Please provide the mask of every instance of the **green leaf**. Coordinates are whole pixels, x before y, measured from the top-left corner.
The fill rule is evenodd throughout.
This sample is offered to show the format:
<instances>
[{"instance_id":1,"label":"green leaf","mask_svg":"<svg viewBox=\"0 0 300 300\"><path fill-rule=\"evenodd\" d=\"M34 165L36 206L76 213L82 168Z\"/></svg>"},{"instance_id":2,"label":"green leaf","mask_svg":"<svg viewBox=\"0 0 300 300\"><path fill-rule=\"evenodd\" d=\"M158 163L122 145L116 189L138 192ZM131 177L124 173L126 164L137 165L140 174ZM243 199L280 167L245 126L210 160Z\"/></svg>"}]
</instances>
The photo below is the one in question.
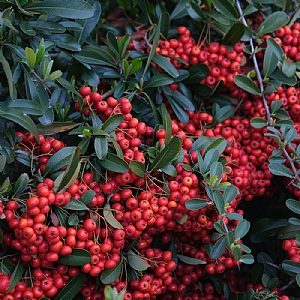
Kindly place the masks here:
<instances>
[{"instance_id":1,"label":"green leaf","mask_svg":"<svg viewBox=\"0 0 300 300\"><path fill-rule=\"evenodd\" d=\"M156 87L159 87L163 86L168 85L174 82L174 79L168 75L163 73L158 73L150 78L146 83L145 81L144 89Z\"/></svg>"},{"instance_id":2,"label":"green leaf","mask_svg":"<svg viewBox=\"0 0 300 300\"><path fill-rule=\"evenodd\" d=\"M235 240L236 238L237 240L242 238L249 232L250 226L250 222L244 219L240 221L236 227L234 232L235 236Z\"/></svg>"},{"instance_id":3,"label":"green leaf","mask_svg":"<svg viewBox=\"0 0 300 300\"><path fill-rule=\"evenodd\" d=\"M17 265L14 270L10 278L10 287L8 291L6 292L8 293L13 289L14 289L17 284L21 279L23 275L24 271L23 264L22 266L21 260L19 260Z\"/></svg>"},{"instance_id":4,"label":"green leaf","mask_svg":"<svg viewBox=\"0 0 300 300\"><path fill-rule=\"evenodd\" d=\"M124 120L124 115L122 114L115 114L111 116L103 123L103 124L100 128L109 134Z\"/></svg>"},{"instance_id":5,"label":"green leaf","mask_svg":"<svg viewBox=\"0 0 300 300\"><path fill-rule=\"evenodd\" d=\"M30 69L34 69L36 62L36 55L34 51L33 50L33 49L26 47L25 49L25 53L27 62Z\"/></svg>"},{"instance_id":6,"label":"green leaf","mask_svg":"<svg viewBox=\"0 0 300 300\"><path fill-rule=\"evenodd\" d=\"M250 94L259 95L260 95L260 92L258 86L248 77L245 75L239 74L234 77L234 81L237 86L250 93Z\"/></svg>"},{"instance_id":7,"label":"green leaf","mask_svg":"<svg viewBox=\"0 0 300 300\"><path fill-rule=\"evenodd\" d=\"M187 264L194 265L200 265L208 263L205 261L187 256L181 255L178 254L177 257L178 259Z\"/></svg>"},{"instance_id":8,"label":"green leaf","mask_svg":"<svg viewBox=\"0 0 300 300\"><path fill-rule=\"evenodd\" d=\"M288 225L288 221L284 219L279 219L263 218L252 223L251 226L250 238L253 243L257 243L264 242L270 237L275 235L279 229L287 225Z\"/></svg>"},{"instance_id":9,"label":"green leaf","mask_svg":"<svg viewBox=\"0 0 300 300\"><path fill-rule=\"evenodd\" d=\"M2 117L10 120L14 122L24 128L28 131L32 132L34 136L38 141L39 139L38 132L35 124L30 117L26 115L20 110L16 108L9 108L4 110L3 112L0 108L0 117Z\"/></svg>"},{"instance_id":10,"label":"green leaf","mask_svg":"<svg viewBox=\"0 0 300 300\"><path fill-rule=\"evenodd\" d=\"M54 188L56 192L59 192L65 188L66 188L71 184L74 182L77 177L80 167L79 158L80 160L80 151L78 147L76 147L70 159L70 163L68 165L66 170L63 174L60 180L56 186Z\"/></svg>"},{"instance_id":11,"label":"green leaf","mask_svg":"<svg viewBox=\"0 0 300 300\"><path fill-rule=\"evenodd\" d=\"M95 152L97 156L100 160L104 160L106 157L108 153L108 142L106 138L107 137L101 136L96 136L94 140L94 144Z\"/></svg>"},{"instance_id":12,"label":"green leaf","mask_svg":"<svg viewBox=\"0 0 300 300\"><path fill-rule=\"evenodd\" d=\"M15 264L13 264L10 260L9 262L8 258L2 258L0 262L0 264L1 272L2 272L6 275L8 275L12 273L15 269L16 268Z\"/></svg>"},{"instance_id":13,"label":"green leaf","mask_svg":"<svg viewBox=\"0 0 300 300\"><path fill-rule=\"evenodd\" d=\"M233 45L238 42L240 41L240 40L243 36L246 30L246 29L245 25L240 22L238 22L234 24L226 34L222 40L223 44L228 45Z\"/></svg>"},{"instance_id":14,"label":"green leaf","mask_svg":"<svg viewBox=\"0 0 300 300\"><path fill-rule=\"evenodd\" d=\"M266 119L258 117L254 117L256 118L252 118L250 121L251 126L253 126L255 128L263 128L267 126L268 124Z\"/></svg>"},{"instance_id":15,"label":"green leaf","mask_svg":"<svg viewBox=\"0 0 300 300\"><path fill-rule=\"evenodd\" d=\"M249 254L245 254L241 256L239 260L240 261L245 264L252 264L254 263L254 259L253 255Z\"/></svg>"},{"instance_id":16,"label":"green leaf","mask_svg":"<svg viewBox=\"0 0 300 300\"><path fill-rule=\"evenodd\" d=\"M74 146L70 146L72 147L64 147L51 156L46 165L45 172L44 170L44 175L50 174L56 171L69 164L74 153L76 149Z\"/></svg>"},{"instance_id":17,"label":"green leaf","mask_svg":"<svg viewBox=\"0 0 300 300\"><path fill-rule=\"evenodd\" d=\"M185 204L186 208L190 210L197 210L205 207L211 204L212 203L207 200L199 198L192 198L188 200L187 200Z\"/></svg>"},{"instance_id":18,"label":"green leaf","mask_svg":"<svg viewBox=\"0 0 300 300\"><path fill-rule=\"evenodd\" d=\"M264 57L263 66L263 72L265 77L269 77L277 67L278 60L277 56L273 53L272 49L268 46L267 46Z\"/></svg>"},{"instance_id":19,"label":"green leaf","mask_svg":"<svg viewBox=\"0 0 300 300\"><path fill-rule=\"evenodd\" d=\"M129 169L135 174L139 177L144 177L145 173L146 167L143 163L135 160L133 160L129 162Z\"/></svg>"},{"instance_id":20,"label":"green leaf","mask_svg":"<svg viewBox=\"0 0 300 300\"><path fill-rule=\"evenodd\" d=\"M195 109L195 107L193 103L185 96L181 93L177 91L171 90L171 95L174 100L178 103L185 109L190 111L194 111Z\"/></svg>"},{"instance_id":21,"label":"green leaf","mask_svg":"<svg viewBox=\"0 0 300 300\"><path fill-rule=\"evenodd\" d=\"M88 210L88 207L82 202L81 201L74 198L71 198L69 203L66 205L61 207L68 210L80 211L87 210Z\"/></svg>"},{"instance_id":22,"label":"green leaf","mask_svg":"<svg viewBox=\"0 0 300 300\"><path fill-rule=\"evenodd\" d=\"M17 97L17 92L16 88L15 83L13 80L13 78L11 68L8 62L4 56L3 53L3 49L1 46L0 51L0 63L1 63L6 76L9 88L9 93L12 100L15 100Z\"/></svg>"},{"instance_id":23,"label":"green leaf","mask_svg":"<svg viewBox=\"0 0 300 300\"><path fill-rule=\"evenodd\" d=\"M300 215L300 202L297 201L293 199L287 199L285 203L286 203L286 205L289 209L295 213Z\"/></svg>"},{"instance_id":24,"label":"green leaf","mask_svg":"<svg viewBox=\"0 0 300 300\"><path fill-rule=\"evenodd\" d=\"M167 98L171 106L171 107L179 121L185 124L187 124L189 120L189 118L186 112L182 106L171 97L169 95L165 95Z\"/></svg>"},{"instance_id":25,"label":"green leaf","mask_svg":"<svg viewBox=\"0 0 300 300\"><path fill-rule=\"evenodd\" d=\"M68 219L68 224L71 226L77 226L79 223L79 218L77 214L75 213L73 213L73 215L72 213Z\"/></svg>"},{"instance_id":26,"label":"green leaf","mask_svg":"<svg viewBox=\"0 0 300 300\"><path fill-rule=\"evenodd\" d=\"M81 47L74 38L74 37L69 34L53 34L49 36L49 40L50 40L58 46L58 47L72 51L80 51L81 49Z\"/></svg>"},{"instance_id":27,"label":"green leaf","mask_svg":"<svg viewBox=\"0 0 300 300\"><path fill-rule=\"evenodd\" d=\"M92 190L89 190L85 192L80 198L80 202L81 202L86 205L90 204L94 197L95 197L96 193Z\"/></svg>"},{"instance_id":28,"label":"green leaf","mask_svg":"<svg viewBox=\"0 0 300 300\"><path fill-rule=\"evenodd\" d=\"M222 193L218 191L214 191L213 195L213 199L215 203L217 210L218 211L220 215L222 215L224 210L225 204L225 203Z\"/></svg>"},{"instance_id":29,"label":"green leaf","mask_svg":"<svg viewBox=\"0 0 300 300\"><path fill-rule=\"evenodd\" d=\"M107 222L114 228L118 229L122 229L124 228L119 221L118 222L112 213L112 210L108 202L104 207L103 214L104 217Z\"/></svg>"},{"instance_id":30,"label":"green leaf","mask_svg":"<svg viewBox=\"0 0 300 300\"><path fill-rule=\"evenodd\" d=\"M129 264L134 270L139 271L143 271L147 270L150 265L142 258L136 254L131 250L130 249L127 253L127 256Z\"/></svg>"},{"instance_id":31,"label":"green leaf","mask_svg":"<svg viewBox=\"0 0 300 300\"><path fill-rule=\"evenodd\" d=\"M226 246L226 237L224 236L219 239L218 240L213 246L210 251L210 256L211 258L216 259L220 257L224 251Z\"/></svg>"},{"instance_id":32,"label":"green leaf","mask_svg":"<svg viewBox=\"0 0 300 300\"><path fill-rule=\"evenodd\" d=\"M14 186L14 192L13 197L14 197L18 195L24 191L28 186L29 181L29 177L27 173L22 173L19 177L17 181Z\"/></svg>"},{"instance_id":33,"label":"green leaf","mask_svg":"<svg viewBox=\"0 0 300 300\"><path fill-rule=\"evenodd\" d=\"M89 251L82 249L77 248L73 248L71 254L63 256L60 256L58 262L69 266L82 266L90 262L91 260L91 254Z\"/></svg>"},{"instance_id":34,"label":"green leaf","mask_svg":"<svg viewBox=\"0 0 300 300\"><path fill-rule=\"evenodd\" d=\"M64 212L60 207L54 206L52 208L54 212L60 223L60 225L64 226L65 228L69 228L68 222L68 218Z\"/></svg>"},{"instance_id":35,"label":"green leaf","mask_svg":"<svg viewBox=\"0 0 300 300\"><path fill-rule=\"evenodd\" d=\"M221 178L223 170L223 166L221 162L216 161L214 162L213 162L210 168L210 177L216 176L217 178Z\"/></svg>"},{"instance_id":36,"label":"green leaf","mask_svg":"<svg viewBox=\"0 0 300 300\"><path fill-rule=\"evenodd\" d=\"M112 153L107 153L105 160L101 160L100 163L102 167L110 171L116 172L119 173L123 173L128 171L128 164L122 159L116 155Z\"/></svg>"},{"instance_id":37,"label":"green leaf","mask_svg":"<svg viewBox=\"0 0 300 300\"><path fill-rule=\"evenodd\" d=\"M103 284L109 284L115 281L120 276L122 268L122 261L119 261L116 266L115 268L111 269L105 269L101 274L100 279Z\"/></svg>"},{"instance_id":38,"label":"green leaf","mask_svg":"<svg viewBox=\"0 0 300 300\"><path fill-rule=\"evenodd\" d=\"M289 22L289 19L288 15L284 12L280 11L276 11L269 15L260 25L257 31L260 35L261 36L262 36L267 33L273 32L277 29L284 26L285 25Z\"/></svg>"},{"instance_id":39,"label":"green leaf","mask_svg":"<svg viewBox=\"0 0 300 300\"><path fill-rule=\"evenodd\" d=\"M293 62L289 62L288 60L284 60L282 66L281 70L283 73L284 74L288 77L289 77L289 78L294 76L296 72L296 64Z\"/></svg>"},{"instance_id":40,"label":"green leaf","mask_svg":"<svg viewBox=\"0 0 300 300\"><path fill-rule=\"evenodd\" d=\"M201 164L200 167L201 173L206 173L210 168L213 162L218 161L220 155L218 151L215 149L211 149L206 152L204 158L202 166Z\"/></svg>"},{"instance_id":41,"label":"green leaf","mask_svg":"<svg viewBox=\"0 0 300 300\"><path fill-rule=\"evenodd\" d=\"M238 193L238 192L237 188L233 185L229 185L231 186L228 186L225 190L223 195L225 203L228 203L234 200Z\"/></svg>"},{"instance_id":42,"label":"green leaf","mask_svg":"<svg viewBox=\"0 0 300 300\"><path fill-rule=\"evenodd\" d=\"M293 174L291 170L285 166L277 163L270 163L269 168L272 174L279 176L285 176L283 177L293 178Z\"/></svg>"},{"instance_id":43,"label":"green leaf","mask_svg":"<svg viewBox=\"0 0 300 300\"><path fill-rule=\"evenodd\" d=\"M40 31L47 31L53 33L64 33L66 30L66 28L62 25L61 24L50 21L31 21L28 23L32 26L31 27ZM26 52L26 49L25 50Z\"/></svg>"},{"instance_id":44,"label":"green leaf","mask_svg":"<svg viewBox=\"0 0 300 300\"><path fill-rule=\"evenodd\" d=\"M37 125L38 132L44 135L52 135L70 130L80 125L80 123L68 122L53 122L53 123L48 125L38 124Z\"/></svg>"},{"instance_id":45,"label":"green leaf","mask_svg":"<svg viewBox=\"0 0 300 300\"><path fill-rule=\"evenodd\" d=\"M215 125L222 122L223 121L228 118L232 117L234 114L234 109L231 105L227 105L217 109L215 115L214 113L214 117L213 124Z\"/></svg>"},{"instance_id":46,"label":"green leaf","mask_svg":"<svg viewBox=\"0 0 300 300\"><path fill-rule=\"evenodd\" d=\"M154 161L152 163L150 167L151 172L155 170L158 170L169 163L170 162L176 157L179 152L181 148L182 141L181 139L177 137L173 137L171 140L165 147L156 157Z\"/></svg>"},{"instance_id":47,"label":"green leaf","mask_svg":"<svg viewBox=\"0 0 300 300\"><path fill-rule=\"evenodd\" d=\"M166 165L160 168L161 171L170 176L176 177L177 176L177 172L175 167L173 166L171 162Z\"/></svg>"},{"instance_id":48,"label":"green leaf","mask_svg":"<svg viewBox=\"0 0 300 300\"><path fill-rule=\"evenodd\" d=\"M75 38L80 45L82 45L90 35L96 26L100 18L101 14L101 4L97 1L96 0L93 4L93 7L94 13L92 17L76 21L82 26L82 30L78 31L75 32L74 35Z\"/></svg>"},{"instance_id":49,"label":"green leaf","mask_svg":"<svg viewBox=\"0 0 300 300\"><path fill-rule=\"evenodd\" d=\"M179 72L178 71L171 62L170 62L164 57L160 55L156 54L153 57L152 61L158 65L160 67L167 73L171 76L171 77L176 78L179 76Z\"/></svg>"},{"instance_id":50,"label":"green leaf","mask_svg":"<svg viewBox=\"0 0 300 300\"><path fill-rule=\"evenodd\" d=\"M238 14L234 6L227 0L212 0L213 6L223 15L228 18L233 20L237 20L238 18Z\"/></svg>"},{"instance_id":51,"label":"green leaf","mask_svg":"<svg viewBox=\"0 0 300 300\"><path fill-rule=\"evenodd\" d=\"M77 19L87 19L93 17L94 11L90 4L85 1L81 0L72 0L71 2L66 0L46 0L27 4L23 8L28 11L43 13L64 18Z\"/></svg>"},{"instance_id":52,"label":"green leaf","mask_svg":"<svg viewBox=\"0 0 300 300\"><path fill-rule=\"evenodd\" d=\"M297 222L293 222L293 221L297 221L294 219L292 219L292 224L291 222L291 218L289 218L288 222L291 223L291 224L289 224L279 230L278 235L277 234L278 239L290 239L295 238L297 234L300 234L299 225Z\"/></svg>"},{"instance_id":53,"label":"green leaf","mask_svg":"<svg viewBox=\"0 0 300 300\"><path fill-rule=\"evenodd\" d=\"M197 64L190 67L189 67L188 71L190 74L190 76L188 78L184 80L184 83L189 84L199 84L199 82L203 80L208 75L209 71L209 69L207 65L203 64Z\"/></svg>"},{"instance_id":54,"label":"green leaf","mask_svg":"<svg viewBox=\"0 0 300 300\"><path fill-rule=\"evenodd\" d=\"M300 263L298 262L293 261L289 260L284 260L281 265L282 268L287 271L290 272L297 274L300 274Z\"/></svg>"},{"instance_id":55,"label":"green leaf","mask_svg":"<svg viewBox=\"0 0 300 300\"><path fill-rule=\"evenodd\" d=\"M270 48L275 55L279 61L282 61L282 58L284 53L282 49L278 44L273 38L269 38L266 40L267 44L267 48Z\"/></svg>"},{"instance_id":56,"label":"green leaf","mask_svg":"<svg viewBox=\"0 0 300 300\"><path fill-rule=\"evenodd\" d=\"M108 31L106 35L107 44L109 48L116 56L117 57L121 56L119 54L119 49L117 40L115 35L110 31Z\"/></svg>"},{"instance_id":57,"label":"green leaf","mask_svg":"<svg viewBox=\"0 0 300 300\"><path fill-rule=\"evenodd\" d=\"M69 300L74 298L78 293L82 287L86 279L85 275L81 273L80 273L76 275L75 275L59 293L54 299L55 300Z\"/></svg>"},{"instance_id":58,"label":"green leaf","mask_svg":"<svg viewBox=\"0 0 300 300\"><path fill-rule=\"evenodd\" d=\"M279 69L275 69L275 70L271 75L272 78L282 82L282 83L293 86L294 85L295 85L297 81L296 76L288 77L280 70Z\"/></svg>"}]
</instances>

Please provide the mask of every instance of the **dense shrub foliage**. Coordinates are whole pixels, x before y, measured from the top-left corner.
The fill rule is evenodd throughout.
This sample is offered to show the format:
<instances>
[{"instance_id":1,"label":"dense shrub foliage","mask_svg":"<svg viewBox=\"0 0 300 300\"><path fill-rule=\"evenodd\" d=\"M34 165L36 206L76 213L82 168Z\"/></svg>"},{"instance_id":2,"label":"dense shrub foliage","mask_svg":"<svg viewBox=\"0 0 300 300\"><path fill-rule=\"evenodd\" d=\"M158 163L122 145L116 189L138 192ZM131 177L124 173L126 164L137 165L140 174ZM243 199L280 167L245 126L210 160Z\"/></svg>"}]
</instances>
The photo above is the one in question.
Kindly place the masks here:
<instances>
[{"instance_id":1,"label":"dense shrub foliage","mask_svg":"<svg viewBox=\"0 0 300 300\"><path fill-rule=\"evenodd\" d=\"M160 299L169 300L300 299L300 167L300 88L298 84L300 65L300 36L299 5L292 1L194 0L146 1L46 0L40 1L6 0L0 2L0 237L0 298L4 300L69 299L86 300Z\"/></svg>"}]
</instances>

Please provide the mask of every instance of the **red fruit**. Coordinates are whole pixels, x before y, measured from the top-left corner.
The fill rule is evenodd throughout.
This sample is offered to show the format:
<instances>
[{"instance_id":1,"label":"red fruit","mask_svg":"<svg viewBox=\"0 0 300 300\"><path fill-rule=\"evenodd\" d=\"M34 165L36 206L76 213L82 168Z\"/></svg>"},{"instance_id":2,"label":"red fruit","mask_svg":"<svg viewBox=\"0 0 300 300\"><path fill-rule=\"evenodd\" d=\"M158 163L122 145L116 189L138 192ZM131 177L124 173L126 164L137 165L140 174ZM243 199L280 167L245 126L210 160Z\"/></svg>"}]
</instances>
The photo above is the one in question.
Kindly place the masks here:
<instances>
[{"instance_id":1,"label":"red fruit","mask_svg":"<svg viewBox=\"0 0 300 300\"><path fill-rule=\"evenodd\" d=\"M81 87L79 90L80 93L83 97L88 96L91 92L91 88L88 86L84 87Z\"/></svg>"},{"instance_id":2,"label":"red fruit","mask_svg":"<svg viewBox=\"0 0 300 300\"><path fill-rule=\"evenodd\" d=\"M10 281L8 276L6 275L0 275L0 293L5 293L9 290L10 286Z\"/></svg>"}]
</instances>

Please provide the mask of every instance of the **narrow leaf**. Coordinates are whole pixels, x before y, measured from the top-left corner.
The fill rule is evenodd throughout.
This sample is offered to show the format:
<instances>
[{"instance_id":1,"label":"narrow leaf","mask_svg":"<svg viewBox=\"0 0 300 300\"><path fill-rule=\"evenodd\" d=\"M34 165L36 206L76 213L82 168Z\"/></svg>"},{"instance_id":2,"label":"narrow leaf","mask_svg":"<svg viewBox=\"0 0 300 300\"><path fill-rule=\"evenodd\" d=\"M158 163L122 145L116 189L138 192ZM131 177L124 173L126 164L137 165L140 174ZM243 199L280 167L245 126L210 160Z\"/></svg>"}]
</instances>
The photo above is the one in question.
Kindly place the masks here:
<instances>
[{"instance_id":1,"label":"narrow leaf","mask_svg":"<svg viewBox=\"0 0 300 300\"><path fill-rule=\"evenodd\" d=\"M178 253L177 257L178 259L187 264L194 265L200 265L208 263L206 261L202 261L202 260L186 256L182 255L179 255Z\"/></svg>"},{"instance_id":2,"label":"narrow leaf","mask_svg":"<svg viewBox=\"0 0 300 300\"><path fill-rule=\"evenodd\" d=\"M7 290L8 294L12 289L14 289L17 284L21 279L23 275L24 270L23 266L21 262L21 260L19 260L18 263L13 272L10 279L10 287L8 291Z\"/></svg>"},{"instance_id":3,"label":"narrow leaf","mask_svg":"<svg viewBox=\"0 0 300 300\"><path fill-rule=\"evenodd\" d=\"M108 142L106 138L107 137L101 136L96 136L94 140L94 144L95 152L97 156L100 160L104 160L106 157L108 153Z\"/></svg>"},{"instance_id":4,"label":"narrow leaf","mask_svg":"<svg viewBox=\"0 0 300 300\"><path fill-rule=\"evenodd\" d=\"M116 266L115 268L111 269L107 269L102 272L100 278L102 283L105 284L109 284L115 281L120 276L122 267L122 261L119 261Z\"/></svg>"},{"instance_id":5,"label":"narrow leaf","mask_svg":"<svg viewBox=\"0 0 300 300\"><path fill-rule=\"evenodd\" d=\"M61 208L63 208L69 210L80 211L84 210L88 210L88 207L83 203L85 202L82 202L76 199L72 198L71 198L69 203L66 205Z\"/></svg>"},{"instance_id":6,"label":"narrow leaf","mask_svg":"<svg viewBox=\"0 0 300 300\"><path fill-rule=\"evenodd\" d=\"M150 172L154 170L158 170L173 160L179 152L179 151L181 147L182 141L181 139L177 137L173 137L171 140L161 152L160 152L152 163L150 168L151 170Z\"/></svg>"},{"instance_id":7,"label":"narrow leaf","mask_svg":"<svg viewBox=\"0 0 300 300\"><path fill-rule=\"evenodd\" d=\"M101 166L110 171L116 172L119 173L123 173L128 171L128 164L122 159L116 155L111 153L107 153L107 155L105 159L100 161Z\"/></svg>"},{"instance_id":8,"label":"narrow leaf","mask_svg":"<svg viewBox=\"0 0 300 300\"><path fill-rule=\"evenodd\" d=\"M211 204L212 203L207 200L199 198L192 198L188 200L187 200L185 204L186 208L190 210L197 210L205 207Z\"/></svg>"},{"instance_id":9,"label":"narrow leaf","mask_svg":"<svg viewBox=\"0 0 300 300\"><path fill-rule=\"evenodd\" d=\"M260 93L259 89L255 83L248 77L244 75L240 74L239 74L234 77L234 81L237 86L250 93L250 94L259 95L260 95Z\"/></svg>"},{"instance_id":10,"label":"narrow leaf","mask_svg":"<svg viewBox=\"0 0 300 300\"><path fill-rule=\"evenodd\" d=\"M134 270L139 271L143 271L147 270L150 265L143 259L132 251L133 250L129 250L127 253L127 256L129 264Z\"/></svg>"},{"instance_id":11,"label":"narrow leaf","mask_svg":"<svg viewBox=\"0 0 300 300\"><path fill-rule=\"evenodd\" d=\"M71 254L63 256L60 256L58 262L69 266L82 266L90 262L91 260L91 254L89 251L82 249L77 248L73 248Z\"/></svg>"},{"instance_id":12,"label":"narrow leaf","mask_svg":"<svg viewBox=\"0 0 300 300\"><path fill-rule=\"evenodd\" d=\"M85 275L81 273L75 275L59 293L54 299L55 300L69 300L74 298L80 290L82 287L86 279Z\"/></svg>"},{"instance_id":13,"label":"narrow leaf","mask_svg":"<svg viewBox=\"0 0 300 300\"><path fill-rule=\"evenodd\" d=\"M108 202L104 207L103 214L104 217L107 222L114 228L119 229L123 229L123 227L120 222L116 220L116 219L112 213L112 210Z\"/></svg>"},{"instance_id":14,"label":"narrow leaf","mask_svg":"<svg viewBox=\"0 0 300 300\"><path fill-rule=\"evenodd\" d=\"M145 173L146 166L141 162L133 160L129 162L129 167L131 171L135 174L140 177L144 177Z\"/></svg>"}]
</instances>

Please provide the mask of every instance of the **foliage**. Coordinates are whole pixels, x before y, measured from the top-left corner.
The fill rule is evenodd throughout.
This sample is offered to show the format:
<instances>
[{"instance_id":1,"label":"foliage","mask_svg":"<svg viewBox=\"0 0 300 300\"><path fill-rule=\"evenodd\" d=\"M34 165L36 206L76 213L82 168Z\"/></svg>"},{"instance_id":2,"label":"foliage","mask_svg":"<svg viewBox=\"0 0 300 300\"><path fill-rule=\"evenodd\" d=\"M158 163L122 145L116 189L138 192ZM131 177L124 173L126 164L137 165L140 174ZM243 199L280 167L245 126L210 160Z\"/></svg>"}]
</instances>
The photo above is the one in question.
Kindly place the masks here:
<instances>
[{"instance_id":1,"label":"foliage","mask_svg":"<svg viewBox=\"0 0 300 300\"><path fill-rule=\"evenodd\" d=\"M141 299L147 293L158 299L200 296L222 299L299 298L300 277L299 226L300 202L299 139L300 134L299 41L299 5L291 1L236 1L224 0L138 1L54 0L32 1L10 0L0 2L0 214L1 276L9 276L10 288L0 286L0 296L23 292L20 281L29 286L35 298L48 299L85 299L92 294L103 299ZM55 281L54 270L65 272L61 282ZM33 288L36 281L41 281L41 292ZM53 288L46 287L46 277L50 277Z\"/></svg>"}]
</instances>

